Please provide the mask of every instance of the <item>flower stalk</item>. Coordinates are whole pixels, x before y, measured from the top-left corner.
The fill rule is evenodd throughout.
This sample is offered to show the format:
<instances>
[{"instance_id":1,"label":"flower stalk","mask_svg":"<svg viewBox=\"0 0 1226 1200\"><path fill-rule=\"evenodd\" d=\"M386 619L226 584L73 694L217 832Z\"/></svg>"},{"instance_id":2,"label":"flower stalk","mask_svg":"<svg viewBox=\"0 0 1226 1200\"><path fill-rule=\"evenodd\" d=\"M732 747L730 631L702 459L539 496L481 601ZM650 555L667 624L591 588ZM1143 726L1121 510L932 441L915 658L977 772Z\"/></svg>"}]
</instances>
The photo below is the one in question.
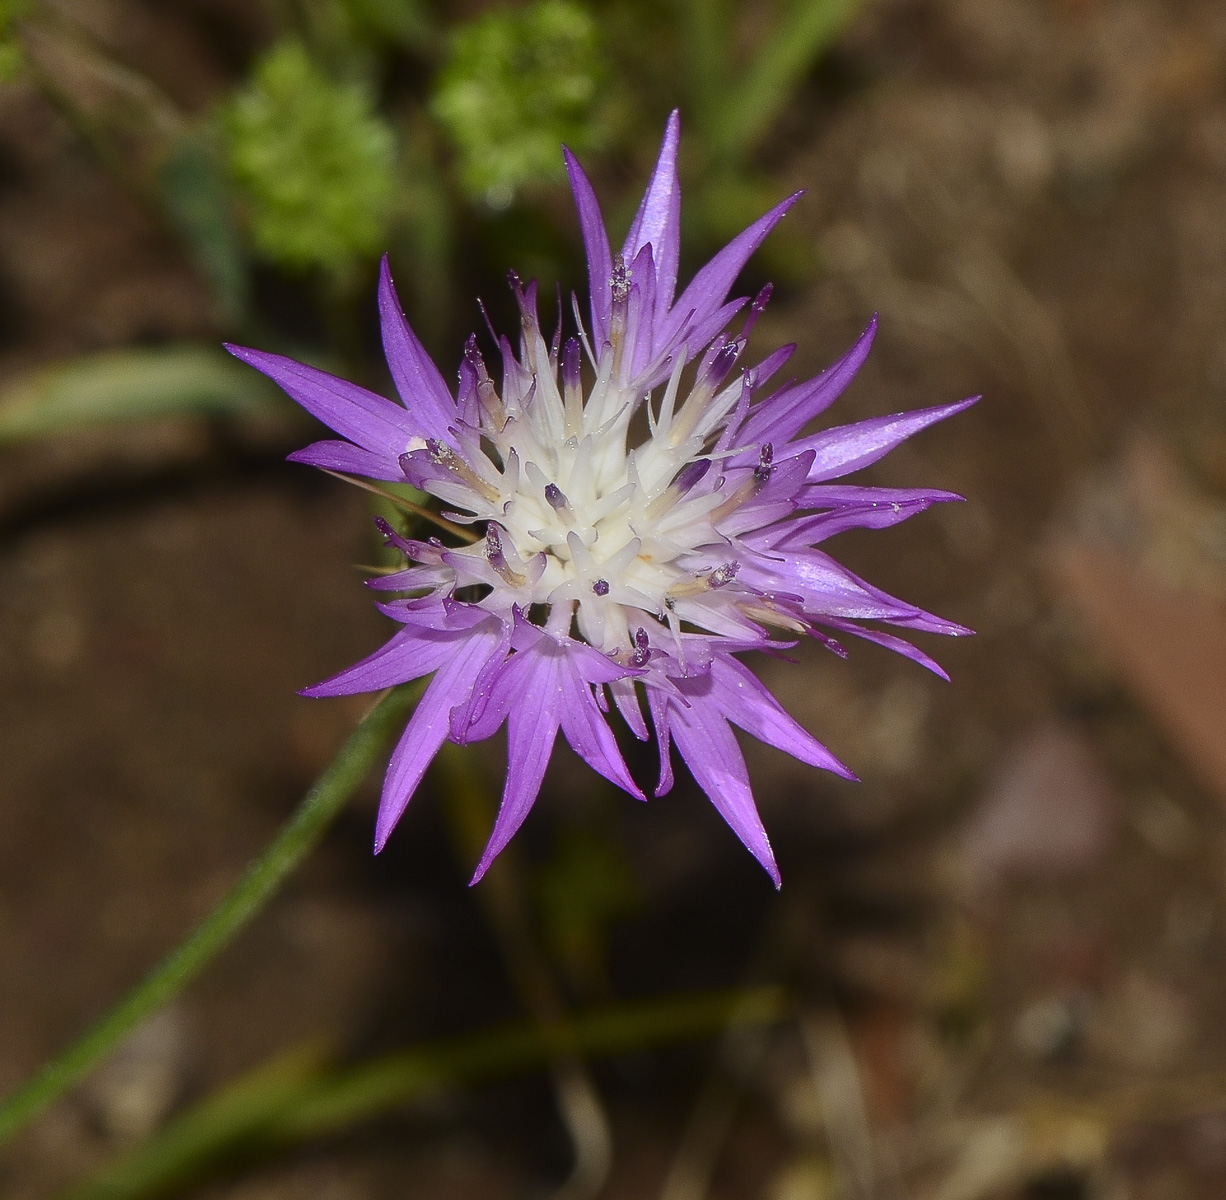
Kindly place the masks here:
<instances>
[{"instance_id":1,"label":"flower stalk","mask_svg":"<svg viewBox=\"0 0 1226 1200\"><path fill-rule=\"evenodd\" d=\"M250 922L315 846L371 767L397 724L420 695L421 687L407 686L394 689L384 696L352 733L328 768L323 772L279 834L199 926L142 981L76 1041L0 1104L0 1145L9 1139L94 1068L147 1018L182 991Z\"/></svg>"}]
</instances>

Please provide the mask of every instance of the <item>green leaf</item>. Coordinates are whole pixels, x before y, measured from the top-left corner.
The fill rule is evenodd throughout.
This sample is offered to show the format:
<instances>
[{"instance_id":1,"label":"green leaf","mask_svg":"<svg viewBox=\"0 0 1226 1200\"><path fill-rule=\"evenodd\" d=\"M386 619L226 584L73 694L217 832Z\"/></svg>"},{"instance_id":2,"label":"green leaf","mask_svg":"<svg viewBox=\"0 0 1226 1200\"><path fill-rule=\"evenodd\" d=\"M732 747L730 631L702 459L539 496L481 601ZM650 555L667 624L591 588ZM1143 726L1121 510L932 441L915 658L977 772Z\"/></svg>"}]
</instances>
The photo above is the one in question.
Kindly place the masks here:
<instances>
[{"instance_id":1,"label":"green leaf","mask_svg":"<svg viewBox=\"0 0 1226 1200\"><path fill-rule=\"evenodd\" d=\"M160 165L157 180L162 203L199 269L216 297L225 316L235 324L240 324L246 311L249 295L249 282L240 240L234 221L223 166L212 142L205 135L197 134L183 138Z\"/></svg>"},{"instance_id":2,"label":"green leaf","mask_svg":"<svg viewBox=\"0 0 1226 1200\"><path fill-rule=\"evenodd\" d=\"M739 992L706 992L614 1006L580 1015L551 1033L522 1023L445 1040L341 1070L320 1072L318 1051L310 1049L281 1056L202 1101L143 1144L67 1194L66 1200L141 1200L169 1194L239 1158L249 1159L342 1131L439 1088L545 1065L556 1053L560 1040L572 1054L610 1055L717 1033L730 1025L772 1024L786 1015L788 998L779 988L765 987Z\"/></svg>"},{"instance_id":3,"label":"green leaf","mask_svg":"<svg viewBox=\"0 0 1226 1200\"><path fill-rule=\"evenodd\" d=\"M265 409L276 402L276 392L265 380L218 349L194 346L116 350L39 369L0 390L0 443L20 441L63 433L88 425L144 421L184 414L243 414Z\"/></svg>"},{"instance_id":4,"label":"green leaf","mask_svg":"<svg viewBox=\"0 0 1226 1200\"><path fill-rule=\"evenodd\" d=\"M821 55L827 51L855 13L859 0L794 0L789 9L739 81L726 90L716 118L705 131L709 144L709 156L713 162L724 162L747 155L783 109L796 86Z\"/></svg>"}]
</instances>

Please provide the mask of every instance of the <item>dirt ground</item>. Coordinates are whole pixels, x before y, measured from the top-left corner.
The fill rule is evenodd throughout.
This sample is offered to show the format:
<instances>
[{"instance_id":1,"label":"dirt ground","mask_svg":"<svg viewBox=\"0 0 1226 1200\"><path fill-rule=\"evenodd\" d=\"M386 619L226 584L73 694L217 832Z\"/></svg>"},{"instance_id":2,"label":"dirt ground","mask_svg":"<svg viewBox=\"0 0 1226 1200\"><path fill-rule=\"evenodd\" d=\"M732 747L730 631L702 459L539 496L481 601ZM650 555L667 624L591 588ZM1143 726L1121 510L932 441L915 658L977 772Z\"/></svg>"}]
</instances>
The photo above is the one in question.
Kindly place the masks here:
<instances>
[{"instance_id":1,"label":"dirt ground","mask_svg":"<svg viewBox=\"0 0 1226 1200\"><path fill-rule=\"evenodd\" d=\"M860 785L832 781L756 745L745 747L785 881L779 895L691 785L643 807L607 794L560 752L521 839L529 862L547 858L559 832L595 822L624 844L641 896L613 933L607 987L623 998L767 978L795 987L805 1016L767 1035L637 1054L594 1067L615 1136L609 1200L667 1194L667 1200L868 1198L1190 1200L1226 1195L1226 23L1215 0L872 0L773 136L764 160L784 191L808 189L787 230L817 252L815 279L783 291L759 327L758 350L797 340L796 371L815 372L845 349L874 310L883 320L871 360L834 414L841 421L983 394L982 403L868 470L870 483L947 487L970 498L889 531L843 537L835 553L879 586L978 630L976 638L933 646L952 684L866 645L844 662L812 649L761 669L783 704L861 776ZM290 416L221 427L187 421L77 435L0 454L0 1091L12 1088L120 995L223 894L335 751L366 703L299 699L298 689L371 650L384 630L352 565L370 558L369 512L358 493L280 460L310 432ZM376 793L367 785L308 865L240 940L122 1053L3 1152L0 1191L13 1200L42 1200L139 1139L184 1105L277 1051L322 1033L361 1055L516 1017L519 1005L427 786L383 856L369 856ZM172 244L32 90L0 88L0 379L66 355L137 341L215 337L206 297ZM544 1195L565 1177L569 1153L545 1075L527 1075L450 1094L194 1193L220 1200L363 1200ZM201 30L243 26L240 6L105 0L103 23L186 104L204 104L233 70ZM700 1094L728 1119L694 1118Z\"/></svg>"}]
</instances>

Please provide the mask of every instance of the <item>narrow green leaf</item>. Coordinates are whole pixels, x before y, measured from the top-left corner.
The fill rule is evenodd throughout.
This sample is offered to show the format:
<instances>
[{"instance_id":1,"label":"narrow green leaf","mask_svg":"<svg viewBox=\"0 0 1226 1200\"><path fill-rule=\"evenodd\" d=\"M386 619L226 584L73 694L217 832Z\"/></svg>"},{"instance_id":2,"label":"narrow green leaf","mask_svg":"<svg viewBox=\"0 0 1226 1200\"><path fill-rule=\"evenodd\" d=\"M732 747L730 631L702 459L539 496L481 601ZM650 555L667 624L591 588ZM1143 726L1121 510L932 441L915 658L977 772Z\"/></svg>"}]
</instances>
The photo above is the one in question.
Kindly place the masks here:
<instances>
[{"instance_id":1,"label":"narrow green leaf","mask_svg":"<svg viewBox=\"0 0 1226 1200\"><path fill-rule=\"evenodd\" d=\"M247 267L232 209L220 154L204 134L198 133L182 138L159 167L157 180L161 201L196 265L209 285L225 317L235 325L242 322L249 301L249 283Z\"/></svg>"},{"instance_id":2,"label":"narrow green leaf","mask_svg":"<svg viewBox=\"0 0 1226 1200\"><path fill-rule=\"evenodd\" d=\"M796 86L818 58L830 47L855 12L860 0L794 0L789 9L737 84L728 89L719 120L712 123L707 131L713 161L726 163L728 159L739 159L749 152L782 110Z\"/></svg>"},{"instance_id":3,"label":"narrow green leaf","mask_svg":"<svg viewBox=\"0 0 1226 1200\"><path fill-rule=\"evenodd\" d=\"M781 988L765 987L741 992L709 992L621 1005L579 1016L552 1037L534 1025L518 1024L458 1037L324 1075L319 1071L319 1051L309 1048L278 1057L200 1103L142 1145L66 1195L65 1200L145 1200L169 1194L223 1166L293 1146L313 1138L340 1132L359 1122L392 1110L431 1090L543 1065L556 1052L555 1037L564 1037L569 1051L586 1055L609 1055L716 1033L730 1025L770 1024L786 1015L788 1000Z\"/></svg>"},{"instance_id":4,"label":"narrow green leaf","mask_svg":"<svg viewBox=\"0 0 1226 1200\"><path fill-rule=\"evenodd\" d=\"M95 424L144 421L183 414L241 414L259 410L277 402L277 393L262 377L239 364L218 347L180 346L115 350L42 368L0 389L0 443L44 437Z\"/></svg>"},{"instance_id":5,"label":"narrow green leaf","mask_svg":"<svg viewBox=\"0 0 1226 1200\"><path fill-rule=\"evenodd\" d=\"M258 913L315 845L363 778L401 720L423 692L423 685L415 683L390 690L360 723L268 847L192 933L78 1039L0 1103L0 1145L6 1141L88 1073L144 1021L191 982Z\"/></svg>"}]
</instances>

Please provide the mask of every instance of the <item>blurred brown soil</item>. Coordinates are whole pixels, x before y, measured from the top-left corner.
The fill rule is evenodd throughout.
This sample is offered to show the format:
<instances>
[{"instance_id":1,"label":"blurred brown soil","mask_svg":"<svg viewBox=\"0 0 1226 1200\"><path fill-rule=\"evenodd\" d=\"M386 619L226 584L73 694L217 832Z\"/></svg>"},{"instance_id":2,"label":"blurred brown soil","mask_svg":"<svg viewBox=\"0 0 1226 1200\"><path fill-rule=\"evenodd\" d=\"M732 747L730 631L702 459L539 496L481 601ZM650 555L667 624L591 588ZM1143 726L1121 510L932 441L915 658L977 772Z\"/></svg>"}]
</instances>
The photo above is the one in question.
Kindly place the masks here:
<instances>
[{"instance_id":1,"label":"blurred brown soil","mask_svg":"<svg viewBox=\"0 0 1226 1200\"><path fill-rule=\"evenodd\" d=\"M1226 1194L1226 866L1222 803L1188 741L1226 738L1225 681L1198 683L1195 737L1182 728L1205 611L1222 616L1226 591L1226 8L1211 0L872 0L776 132L761 165L807 195L785 227L792 244L816 247L818 271L782 287L757 344L799 341L796 371L818 371L880 310L882 329L868 366L833 415L842 421L984 393L978 407L899 450L867 473L871 483L948 487L970 498L887 532L842 538L835 552L874 583L978 630L975 639L931 646L953 684L868 646L844 663L810 648L761 668L783 703L865 780L838 784L754 745L746 748L786 882L778 898L692 788L644 807L613 801L561 753L522 840L530 859L546 854L555 829L594 815L624 838L644 899L613 940L611 987L625 995L737 982L754 961L797 986L807 1019L724 1063L732 1116L716 1145L684 1144L715 1162L708 1195L798 1200L846 1195L958 1200L1053 1197L1211 1198ZM357 494L276 461L305 431L291 416L245 427L176 423L77 436L0 455L0 1087L11 1088L133 983L224 892L337 747L365 702L308 702L293 692L372 649L383 628L352 566L372 554L367 510ZM516 1004L426 788L380 860L368 857L375 794L369 786L311 863L243 938L138 1041L4 1153L0 1189L15 1200L47 1197L237 1071L316 1034L366 1052L516 1016ZM22 84L0 90L0 380L42 362L111 345L214 336L207 298L175 247L40 99ZM543 1078L473 1088L202 1194L229 1200L537 1195L564 1176L568 1155ZM208 102L236 68L218 48L261 36L238 4L107 2L91 9L100 36L192 109ZM638 1055L598 1070L615 1128L612 1197L660 1195L706 1072L709 1049ZM1181 484L1141 520L1129 500L1129 454L1141 435L1162 448ZM1073 547L1085 585L1052 566L1054 546ZM1105 545L1127 586L1092 566ZM1163 605L1134 602L1128 589L1165 588ZM1136 670L1131 640L1151 651Z\"/></svg>"}]
</instances>

